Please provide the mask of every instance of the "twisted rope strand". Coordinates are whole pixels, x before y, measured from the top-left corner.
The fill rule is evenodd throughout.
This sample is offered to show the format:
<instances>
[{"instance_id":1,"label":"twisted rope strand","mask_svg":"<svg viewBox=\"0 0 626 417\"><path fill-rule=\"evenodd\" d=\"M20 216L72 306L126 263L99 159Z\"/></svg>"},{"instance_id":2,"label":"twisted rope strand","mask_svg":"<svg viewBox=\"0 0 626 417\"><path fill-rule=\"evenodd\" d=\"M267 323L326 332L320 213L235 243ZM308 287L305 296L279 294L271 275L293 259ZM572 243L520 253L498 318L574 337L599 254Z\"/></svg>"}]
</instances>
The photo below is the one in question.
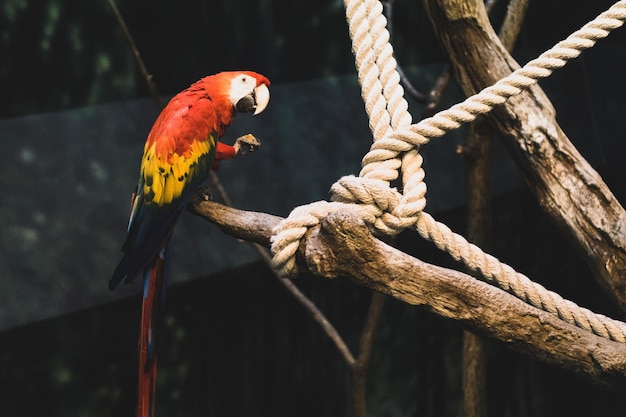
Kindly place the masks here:
<instances>
[{"instance_id":1,"label":"twisted rope strand","mask_svg":"<svg viewBox=\"0 0 626 417\"><path fill-rule=\"evenodd\" d=\"M368 0L361 2L352 1L346 4L346 14L348 18L349 30L353 43L353 50L357 68L368 67L369 71L358 71L359 82L368 117L371 130L374 136L374 140L378 140L391 130L390 123L391 118L386 109L387 103L382 93L383 87L381 82L379 69L375 64L377 59L376 52L373 47L374 43L372 36L369 15L376 11L376 0Z\"/></svg>"},{"instance_id":2,"label":"twisted rope strand","mask_svg":"<svg viewBox=\"0 0 626 417\"><path fill-rule=\"evenodd\" d=\"M626 1L619 1L607 10L549 50L491 86L444 111L405 128L396 129L388 138L383 138L381 143L377 143L363 159L364 165L379 164L384 160L397 158L403 152L395 142L404 141L413 146L418 146L426 143L432 138L440 137L464 124L475 120L477 116L487 113L497 105L503 104L510 97L537 83L539 79L547 77L556 69L563 67L568 61L579 56L582 51L595 45L596 41L605 37L613 30L623 25L626 15ZM388 143L387 139L394 139L393 145L387 147ZM363 171L368 172L373 171L364 166ZM387 150L386 154L380 151Z\"/></svg>"},{"instance_id":3,"label":"twisted rope strand","mask_svg":"<svg viewBox=\"0 0 626 417\"><path fill-rule=\"evenodd\" d=\"M603 337L624 343L626 342L626 324L592 312L564 299L556 293L548 290L539 284L532 281L527 277L470 243L461 236L452 232L447 226L434 220L428 213L422 212L416 224L415 228L421 236L431 241L440 249L449 253L456 261L462 261L470 269L481 274L486 281L512 294L531 305L553 314L568 323L592 332Z\"/></svg>"}]
</instances>

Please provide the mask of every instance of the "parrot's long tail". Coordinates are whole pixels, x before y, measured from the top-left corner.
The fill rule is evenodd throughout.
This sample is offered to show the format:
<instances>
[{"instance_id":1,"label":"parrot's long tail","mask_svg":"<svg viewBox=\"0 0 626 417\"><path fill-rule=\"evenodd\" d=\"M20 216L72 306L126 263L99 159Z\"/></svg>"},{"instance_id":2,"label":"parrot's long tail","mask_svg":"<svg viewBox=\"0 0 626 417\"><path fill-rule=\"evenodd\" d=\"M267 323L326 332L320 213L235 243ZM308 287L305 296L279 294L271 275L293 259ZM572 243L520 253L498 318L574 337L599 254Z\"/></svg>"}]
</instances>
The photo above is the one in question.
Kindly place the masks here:
<instances>
[{"instance_id":1,"label":"parrot's long tail","mask_svg":"<svg viewBox=\"0 0 626 417\"><path fill-rule=\"evenodd\" d=\"M157 356L155 348L155 334L157 329L159 314L164 300L168 259L168 244L166 244L157 257L152 266L147 269L144 276L144 285L138 347L139 352L138 371L138 390L137 417L154 417L155 396L157 372Z\"/></svg>"}]
</instances>

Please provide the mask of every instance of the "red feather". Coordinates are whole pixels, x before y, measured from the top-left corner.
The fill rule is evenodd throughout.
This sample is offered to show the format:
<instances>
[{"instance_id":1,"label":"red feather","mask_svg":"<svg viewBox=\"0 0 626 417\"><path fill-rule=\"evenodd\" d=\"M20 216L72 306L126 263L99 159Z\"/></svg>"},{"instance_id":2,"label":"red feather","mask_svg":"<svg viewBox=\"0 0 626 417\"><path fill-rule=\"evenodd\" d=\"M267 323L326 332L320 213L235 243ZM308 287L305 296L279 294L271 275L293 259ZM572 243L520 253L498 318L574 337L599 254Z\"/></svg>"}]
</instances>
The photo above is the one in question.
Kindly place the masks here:
<instances>
[{"instance_id":1,"label":"red feather","mask_svg":"<svg viewBox=\"0 0 626 417\"><path fill-rule=\"evenodd\" d=\"M138 390L137 413L138 417L154 416L157 370L157 356L155 350L155 334L157 326L156 322L160 305L156 305L163 297L164 278L166 271L165 247L161 254L163 255L158 257L146 278L146 285L143 296L138 347Z\"/></svg>"}]
</instances>

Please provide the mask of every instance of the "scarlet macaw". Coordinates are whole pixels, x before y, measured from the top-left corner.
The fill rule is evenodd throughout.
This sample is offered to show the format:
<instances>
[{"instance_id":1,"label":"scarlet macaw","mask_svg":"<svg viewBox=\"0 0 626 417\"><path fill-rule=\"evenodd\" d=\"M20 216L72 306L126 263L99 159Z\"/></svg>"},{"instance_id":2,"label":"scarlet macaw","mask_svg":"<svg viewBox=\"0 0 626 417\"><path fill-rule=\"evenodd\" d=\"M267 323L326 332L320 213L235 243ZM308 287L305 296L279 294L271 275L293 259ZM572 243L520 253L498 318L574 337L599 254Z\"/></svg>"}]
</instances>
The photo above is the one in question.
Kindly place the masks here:
<instances>
[{"instance_id":1,"label":"scarlet macaw","mask_svg":"<svg viewBox=\"0 0 626 417\"><path fill-rule=\"evenodd\" d=\"M157 118L149 134L145 144L138 185L133 197L127 237L122 249L124 255L114 272L108 286L112 290L123 280L129 284L140 272L144 274L142 309L139 343L139 369L138 416L152 416L154 412L154 398L156 378L156 357L154 346L155 317L163 299L166 281L169 241L174 227L182 211L188 203L195 189L206 179L209 169L216 168L220 160L233 158L240 149L239 141L233 146L218 142L233 120L236 112L251 112L255 115L261 113L269 102L269 79L257 73L248 71L235 72L223 72L203 78L172 98Z\"/></svg>"}]
</instances>

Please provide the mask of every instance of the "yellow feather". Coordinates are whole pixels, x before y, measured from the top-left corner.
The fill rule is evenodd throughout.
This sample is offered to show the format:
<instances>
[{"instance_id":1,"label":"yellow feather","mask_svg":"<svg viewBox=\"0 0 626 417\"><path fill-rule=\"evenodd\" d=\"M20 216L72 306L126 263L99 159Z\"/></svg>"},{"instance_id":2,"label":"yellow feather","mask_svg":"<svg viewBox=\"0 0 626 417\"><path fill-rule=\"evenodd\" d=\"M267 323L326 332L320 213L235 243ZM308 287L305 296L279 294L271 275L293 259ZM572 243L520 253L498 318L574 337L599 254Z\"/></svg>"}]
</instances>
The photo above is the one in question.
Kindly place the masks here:
<instances>
[{"instance_id":1,"label":"yellow feather","mask_svg":"<svg viewBox=\"0 0 626 417\"><path fill-rule=\"evenodd\" d=\"M175 196L175 190L172 183L173 179L171 173L167 173L169 174L164 175L164 186L162 199L158 202L159 206L170 203L174 200Z\"/></svg>"},{"instance_id":2,"label":"yellow feather","mask_svg":"<svg viewBox=\"0 0 626 417\"><path fill-rule=\"evenodd\" d=\"M150 147L146 147L142 161L141 170L144 181L143 194L147 204L156 204L160 206L171 203L182 195L184 189L190 179L201 173L196 172L200 158L209 154L209 150L216 145L215 139L211 135L208 140L195 142L191 145L190 152L188 157L174 153L168 156L168 160L164 160L155 154L156 142L152 143Z\"/></svg>"}]
</instances>

